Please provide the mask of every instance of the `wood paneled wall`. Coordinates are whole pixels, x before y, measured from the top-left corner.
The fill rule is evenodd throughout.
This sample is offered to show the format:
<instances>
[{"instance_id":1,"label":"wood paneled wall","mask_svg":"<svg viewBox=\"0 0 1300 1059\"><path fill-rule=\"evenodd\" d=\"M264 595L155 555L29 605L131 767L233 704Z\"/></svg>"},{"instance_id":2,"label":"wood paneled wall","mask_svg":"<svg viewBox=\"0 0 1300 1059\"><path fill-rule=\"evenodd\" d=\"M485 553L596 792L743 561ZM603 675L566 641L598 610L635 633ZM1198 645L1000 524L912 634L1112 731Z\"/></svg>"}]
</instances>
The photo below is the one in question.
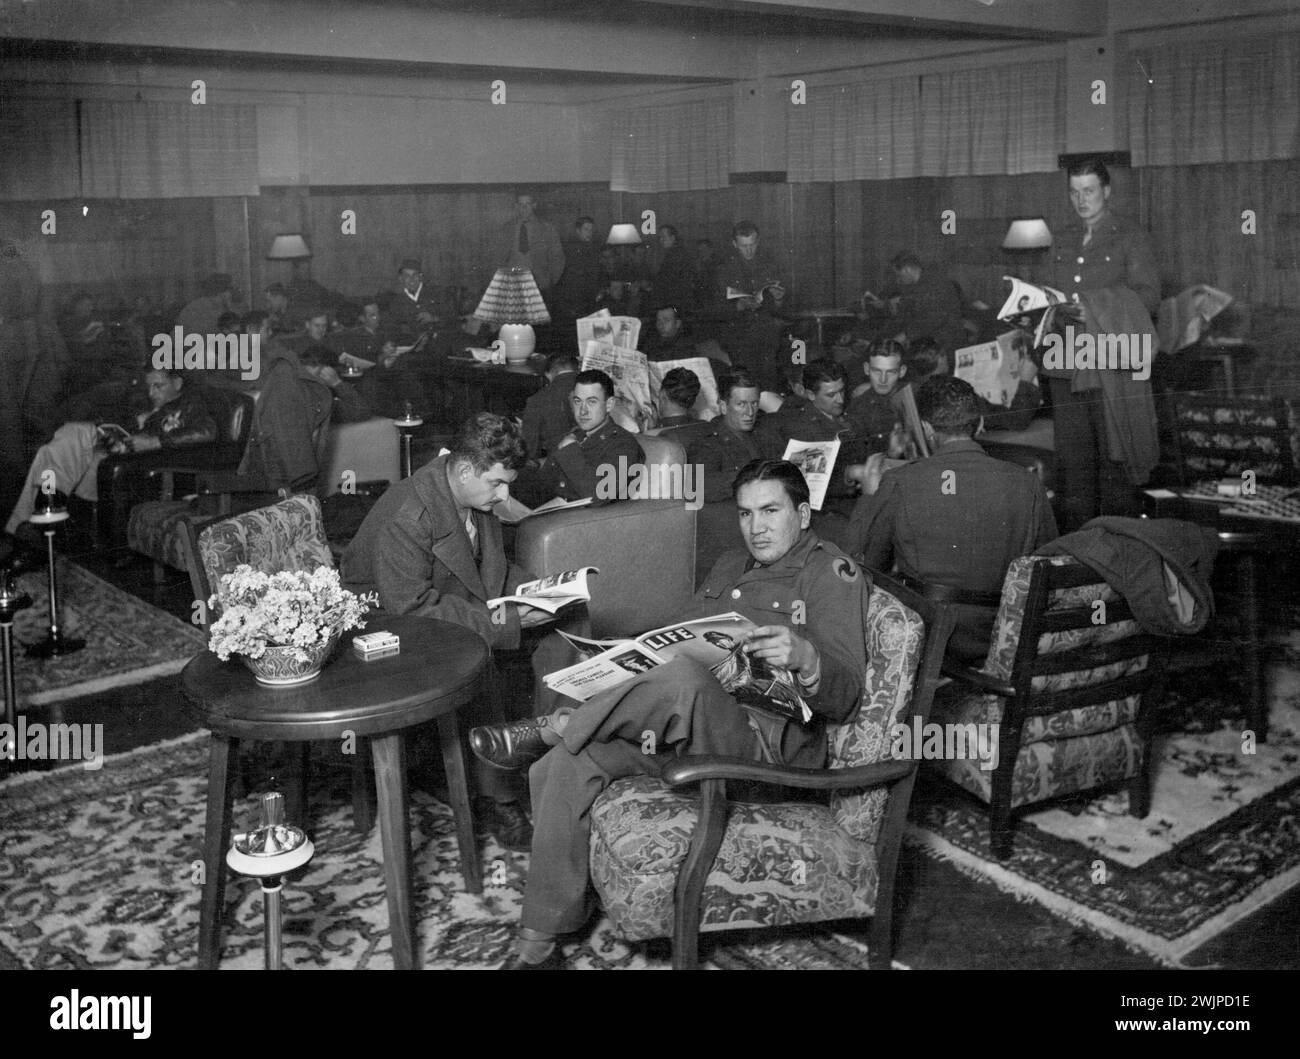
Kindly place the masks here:
<instances>
[{"instance_id":1,"label":"wood paneled wall","mask_svg":"<svg viewBox=\"0 0 1300 1059\"><path fill-rule=\"evenodd\" d=\"M0 204L0 231L7 263L35 272L47 305L59 303L76 288L87 287L110 303L125 303L142 293L161 305L178 305L196 294L199 280L211 271L229 271L258 305L266 283L291 278L287 267L264 260L275 234L300 230L313 248L312 275L317 282L352 296L392 287L401 257L421 256L429 284L483 289L492 274L512 211L512 186L347 189L268 187L253 198L94 202L84 217L79 202L56 202L58 233L40 236L40 204ZM534 188L541 210L566 237L576 216L591 215L602 235L614 221L641 222L644 210L655 210L657 224L675 224L689 250L704 236L725 253L733 222L748 218L760 227L764 244L783 264L796 305L851 304L866 288L880 289L891 255L906 247L946 270L973 297L1000 304L1003 274L1018 264L998 248L1010 217L1042 214L1055 231L1071 220L1064 176L1054 173L1018 176L806 184L755 181L709 191L649 194L612 193L600 183L542 185ZM1114 172L1113 205L1152 230L1166 294L1200 281L1220 286L1244 301L1300 308L1300 164L1276 162ZM1255 210L1257 235L1242 234L1242 210ZM343 210L356 213L356 235L341 233ZM941 232L944 210L955 211L955 234Z\"/></svg>"}]
</instances>

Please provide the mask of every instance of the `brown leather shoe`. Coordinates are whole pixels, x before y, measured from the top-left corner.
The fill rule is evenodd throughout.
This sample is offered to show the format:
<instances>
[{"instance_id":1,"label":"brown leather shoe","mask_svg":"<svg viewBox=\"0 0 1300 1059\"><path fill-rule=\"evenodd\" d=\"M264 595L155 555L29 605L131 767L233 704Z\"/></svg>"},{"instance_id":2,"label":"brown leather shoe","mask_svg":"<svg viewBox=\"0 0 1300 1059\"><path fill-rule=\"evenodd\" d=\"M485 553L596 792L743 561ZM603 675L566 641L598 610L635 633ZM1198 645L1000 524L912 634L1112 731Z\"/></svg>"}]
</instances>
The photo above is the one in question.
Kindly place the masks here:
<instances>
[{"instance_id":1,"label":"brown leather shoe","mask_svg":"<svg viewBox=\"0 0 1300 1059\"><path fill-rule=\"evenodd\" d=\"M469 733L470 746L476 756L490 766L502 769L519 769L528 767L552 748L542 739L541 728L536 718L512 723L475 727Z\"/></svg>"}]
</instances>

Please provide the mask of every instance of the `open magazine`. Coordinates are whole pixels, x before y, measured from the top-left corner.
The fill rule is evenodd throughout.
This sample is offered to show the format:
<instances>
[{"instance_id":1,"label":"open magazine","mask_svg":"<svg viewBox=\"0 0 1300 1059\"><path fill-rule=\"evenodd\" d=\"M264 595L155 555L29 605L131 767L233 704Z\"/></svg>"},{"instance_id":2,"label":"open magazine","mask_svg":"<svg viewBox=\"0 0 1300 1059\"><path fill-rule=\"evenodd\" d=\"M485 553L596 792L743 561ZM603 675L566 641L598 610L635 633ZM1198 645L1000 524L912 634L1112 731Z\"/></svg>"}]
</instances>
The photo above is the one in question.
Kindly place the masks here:
<instances>
[{"instance_id":1,"label":"open magazine","mask_svg":"<svg viewBox=\"0 0 1300 1059\"><path fill-rule=\"evenodd\" d=\"M119 424L106 422L98 424L96 431L98 439L105 442L115 442L124 441L132 436L132 432Z\"/></svg>"},{"instance_id":2,"label":"open magazine","mask_svg":"<svg viewBox=\"0 0 1300 1059\"><path fill-rule=\"evenodd\" d=\"M530 508L513 496L509 496L506 500L494 506L493 512L502 523L512 525L519 523L528 518L557 511L583 507L591 504L594 498L588 497L570 501L557 497L535 508Z\"/></svg>"},{"instance_id":3,"label":"open magazine","mask_svg":"<svg viewBox=\"0 0 1300 1059\"><path fill-rule=\"evenodd\" d=\"M792 438L787 444L782 458L798 467L803 475L810 491L810 507L820 512L833 473L841 442L837 439L822 441L802 441Z\"/></svg>"},{"instance_id":4,"label":"open magazine","mask_svg":"<svg viewBox=\"0 0 1300 1059\"><path fill-rule=\"evenodd\" d=\"M588 576L600 572L594 567L588 566L581 569L554 574L519 585L514 594L488 600L487 604L490 609L509 602L535 607L554 615L563 608L592 599L588 584Z\"/></svg>"},{"instance_id":5,"label":"open magazine","mask_svg":"<svg viewBox=\"0 0 1300 1059\"><path fill-rule=\"evenodd\" d=\"M796 679L788 670L773 668L743 651L746 634L757 626L736 611L658 628L631 640L601 641L560 633L584 657L578 663L543 677L548 688L582 702L679 657L688 657L708 667L727 691L745 704L807 723L813 714L799 692Z\"/></svg>"}]
</instances>

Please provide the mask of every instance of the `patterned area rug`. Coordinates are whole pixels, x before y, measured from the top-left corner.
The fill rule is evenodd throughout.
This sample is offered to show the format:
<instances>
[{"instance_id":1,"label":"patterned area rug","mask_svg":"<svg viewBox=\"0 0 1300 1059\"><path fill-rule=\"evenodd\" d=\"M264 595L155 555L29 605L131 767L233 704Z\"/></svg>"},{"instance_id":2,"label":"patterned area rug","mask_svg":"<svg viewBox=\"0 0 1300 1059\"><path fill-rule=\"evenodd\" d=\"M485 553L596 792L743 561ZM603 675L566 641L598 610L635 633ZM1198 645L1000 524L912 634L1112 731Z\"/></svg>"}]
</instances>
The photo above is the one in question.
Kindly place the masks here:
<instances>
[{"instance_id":1,"label":"patterned area rug","mask_svg":"<svg viewBox=\"0 0 1300 1059\"><path fill-rule=\"evenodd\" d=\"M87 646L78 652L53 659L29 659L21 648L45 639L49 622L47 575L44 569L23 573L18 579L19 587L33 598L33 606L16 614L13 631L17 642L15 673L19 708L48 704L178 672L205 642L201 631L98 578L70 560L57 559L61 629L66 637L84 639Z\"/></svg>"},{"instance_id":2,"label":"patterned area rug","mask_svg":"<svg viewBox=\"0 0 1300 1059\"><path fill-rule=\"evenodd\" d=\"M1192 673L1176 682L1162 713L1166 725L1173 715L1182 721L1174 732L1156 737L1152 811L1145 820L1129 816L1127 793L1060 801L1018 819L1012 856L1002 865L989 859L987 814L983 805L944 786L915 801L908 839L927 852L1012 893L1038 901L1074 923L1087 925L1173 966L1181 963L1198 947L1300 882L1300 633L1293 632L1275 643L1270 671L1270 725L1268 742L1243 753L1241 700L1236 686L1206 697L1204 674Z\"/></svg>"},{"instance_id":3,"label":"patterned area rug","mask_svg":"<svg viewBox=\"0 0 1300 1059\"><path fill-rule=\"evenodd\" d=\"M25 775L0 786L0 968L122 969L192 967L196 959L207 752L206 736L198 734L106 759L102 770L92 773L78 767ZM312 802L316 819L309 831L317 851L312 862L291 877L284 890L284 965L288 968L392 968L378 827L362 837L352 829L348 771L327 773L322 764ZM424 968L492 968L508 957L521 901L528 856L506 852L487 839L484 894L463 892L452 814L447 807L416 789L411 796L414 914ZM866 967L866 945L828 930L704 936L700 947L704 965L717 968L840 969ZM257 883L232 876L228 887L222 969L263 967L262 902ZM570 969L667 969L671 963L668 944L625 943L603 919L586 938L562 948ZM246 798L235 805L235 828L242 831L257 822L255 804Z\"/></svg>"}]
</instances>

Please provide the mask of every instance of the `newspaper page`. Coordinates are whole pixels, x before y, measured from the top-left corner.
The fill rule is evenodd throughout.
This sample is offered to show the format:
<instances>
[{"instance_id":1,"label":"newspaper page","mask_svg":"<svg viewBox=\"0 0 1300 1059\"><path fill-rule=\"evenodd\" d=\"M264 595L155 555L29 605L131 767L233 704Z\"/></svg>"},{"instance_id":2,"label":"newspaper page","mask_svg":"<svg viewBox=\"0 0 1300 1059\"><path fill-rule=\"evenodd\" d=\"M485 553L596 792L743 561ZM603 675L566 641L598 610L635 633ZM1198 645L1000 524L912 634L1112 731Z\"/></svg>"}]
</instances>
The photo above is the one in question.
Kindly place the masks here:
<instances>
[{"instance_id":1,"label":"newspaper page","mask_svg":"<svg viewBox=\"0 0 1300 1059\"><path fill-rule=\"evenodd\" d=\"M618 642L599 653L542 678L548 688L582 702L639 674L679 657L691 658L708 667L714 667L730 656L745 634L756 626L744 616L734 612L722 614L663 627L641 635L634 640ZM585 654L601 642L565 637L581 654Z\"/></svg>"},{"instance_id":2,"label":"newspaper page","mask_svg":"<svg viewBox=\"0 0 1300 1059\"><path fill-rule=\"evenodd\" d=\"M790 439L783 455L783 459L796 465L802 472L810 492L810 504L813 510L820 511L830 482L841 443L838 439L812 442Z\"/></svg>"},{"instance_id":3,"label":"newspaper page","mask_svg":"<svg viewBox=\"0 0 1300 1059\"><path fill-rule=\"evenodd\" d=\"M667 361L652 362L648 364L653 395L656 399L662 386L663 378L671 371L677 368L684 368L690 370L700 379L700 392L691 410L697 418L711 418L715 415L719 398L717 384L710 361L705 356Z\"/></svg>"},{"instance_id":4,"label":"newspaper page","mask_svg":"<svg viewBox=\"0 0 1300 1059\"><path fill-rule=\"evenodd\" d=\"M594 341L607 346L619 346L629 349L636 349L639 341L640 320L634 317L612 316L608 309L602 309L586 317L576 320L576 326L579 354L584 356L589 342Z\"/></svg>"},{"instance_id":5,"label":"newspaper page","mask_svg":"<svg viewBox=\"0 0 1300 1059\"><path fill-rule=\"evenodd\" d=\"M994 404L1004 407L1009 406L1019 384L1015 373L1023 347L1024 338L1020 331L1010 331L1000 335L993 341L959 349L954 354L954 376L971 384L978 394Z\"/></svg>"},{"instance_id":6,"label":"newspaper page","mask_svg":"<svg viewBox=\"0 0 1300 1059\"><path fill-rule=\"evenodd\" d=\"M582 370L598 369L607 373L614 382L615 396L625 403L640 423L653 418L655 411L655 401L651 391L650 374L646 356L634 348L618 346L606 346L595 339L586 343L581 364Z\"/></svg>"}]
</instances>

